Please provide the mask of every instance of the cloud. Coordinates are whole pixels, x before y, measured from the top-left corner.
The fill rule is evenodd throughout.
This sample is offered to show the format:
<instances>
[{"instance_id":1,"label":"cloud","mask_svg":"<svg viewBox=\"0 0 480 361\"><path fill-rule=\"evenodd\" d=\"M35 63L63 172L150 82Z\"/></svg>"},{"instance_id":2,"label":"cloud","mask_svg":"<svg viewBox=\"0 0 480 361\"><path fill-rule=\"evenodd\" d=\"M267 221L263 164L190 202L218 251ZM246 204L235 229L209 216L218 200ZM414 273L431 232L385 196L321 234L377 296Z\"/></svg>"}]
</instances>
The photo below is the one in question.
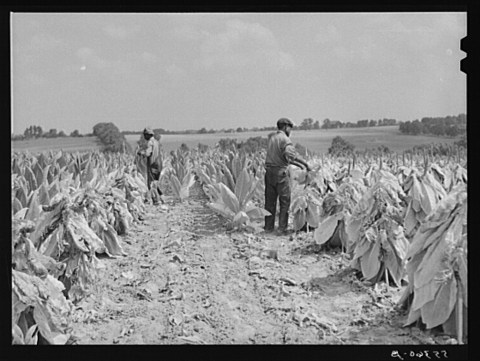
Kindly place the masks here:
<instances>
[{"instance_id":1,"label":"cloud","mask_svg":"<svg viewBox=\"0 0 480 361\"><path fill-rule=\"evenodd\" d=\"M39 33L34 35L33 36L31 40L30 49L30 50L39 51L46 51L51 50L57 47L62 44L62 41L48 34L43 33Z\"/></svg>"},{"instance_id":2,"label":"cloud","mask_svg":"<svg viewBox=\"0 0 480 361\"><path fill-rule=\"evenodd\" d=\"M205 33L194 26L190 24L186 24L184 25L178 26L173 29L173 33L175 37L182 41L191 41L200 40L205 34Z\"/></svg>"},{"instance_id":3,"label":"cloud","mask_svg":"<svg viewBox=\"0 0 480 361\"><path fill-rule=\"evenodd\" d=\"M78 49L76 53L77 57L82 61L82 63L88 66L91 66L98 69L103 69L109 67L109 62L97 55L95 53L93 49L87 47L83 47L79 49Z\"/></svg>"},{"instance_id":4,"label":"cloud","mask_svg":"<svg viewBox=\"0 0 480 361\"><path fill-rule=\"evenodd\" d=\"M116 75L126 75L132 72L133 68L143 62L151 63L155 61L155 56L147 52L137 55L125 54L126 58L122 59L108 60L100 56L92 49L88 47L83 47L77 50L76 54L82 64L82 65L100 70L105 70Z\"/></svg>"},{"instance_id":5,"label":"cloud","mask_svg":"<svg viewBox=\"0 0 480 361\"><path fill-rule=\"evenodd\" d=\"M332 24L330 24L315 35L314 40L318 43L322 44L326 44L339 41L341 39L341 35L336 26Z\"/></svg>"},{"instance_id":6,"label":"cloud","mask_svg":"<svg viewBox=\"0 0 480 361\"><path fill-rule=\"evenodd\" d=\"M145 51L140 56L141 60L146 63L151 64L155 63L158 61L158 57L155 55L149 52Z\"/></svg>"},{"instance_id":7,"label":"cloud","mask_svg":"<svg viewBox=\"0 0 480 361\"><path fill-rule=\"evenodd\" d=\"M106 34L111 37L117 39L121 40L129 38L140 30L140 26L135 26L127 27L114 24L107 24L103 29Z\"/></svg>"},{"instance_id":8,"label":"cloud","mask_svg":"<svg viewBox=\"0 0 480 361\"><path fill-rule=\"evenodd\" d=\"M104 76L114 77L118 80L125 79L136 82L149 81L159 76L164 79L169 78L175 79L186 76L186 72L183 68L176 64L165 64L160 61L156 55L147 51L140 53L124 53L121 58L111 59L107 59L97 54L97 52L91 48L87 47L82 47L76 51L77 58L80 60L81 65L71 68L76 70L80 67L86 67L86 69L95 69L102 72Z\"/></svg>"},{"instance_id":9,"label":"cloud","mask_svg":"<svg viewBox=\"0 0 480 361\"><path fill-rule=\"evenodd\" d=\"M355 55L353 50L351 49L347 49L346 47L342 46L338 46L334 48L333 49L332 53L335 57L344 59L346 58L350 59L354 59Z\"/></svg>"},{"instance_id":10,"label":"cloud","mask_svg":"<svg viewBox=\"0 0 480 361\"><path fill-rule=\"evenodd\" d=\"M176 77L182 77L186 75L186 73L184 69L179 66L175 64L171 64L171 65L165 67L165 71L169 76Z\"/></svg>"},{"instance_id":11,"label":"cloud","mask_svg":"<svg viewBox=\"0 0 480 361\"><path fill-rule=\"evenodd\" d=\"M45 77L44 76L32 73L30 73L26 75L26 80L28 81L30 85L35 86L41 86L47 84L47 81Z\"/></svg>"},{"instance_id":12,"label":"cloud","mask_svg":"<svg viewBox=\"0 0 480 361\"><path fill-rule=\"evenodd\" d=\"M265 67L276 70L287 70L293 68L295 64L293 57L286 52L281 50L279 45L273 33L265 27L257 23L249 23L236 19L226 21L226 30L218 33L200 32L202 40L200 48L201 52L201 56L200 61L201 65L208 69L219 67L239 69L240 68L253 66L258 67Z\"/></svg>"}]
</instances>

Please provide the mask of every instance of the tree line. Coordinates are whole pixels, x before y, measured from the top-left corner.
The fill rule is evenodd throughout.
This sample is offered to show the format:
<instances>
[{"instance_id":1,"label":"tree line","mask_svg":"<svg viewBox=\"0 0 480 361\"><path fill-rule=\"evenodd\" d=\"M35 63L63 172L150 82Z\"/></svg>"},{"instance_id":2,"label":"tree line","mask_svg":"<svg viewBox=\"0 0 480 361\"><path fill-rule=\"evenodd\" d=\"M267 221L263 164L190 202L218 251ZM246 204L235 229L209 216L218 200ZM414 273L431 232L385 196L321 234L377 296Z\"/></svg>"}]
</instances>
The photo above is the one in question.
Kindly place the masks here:
<instances>
[{"instance_id":1,"label":"tree line","mask_svg":"<svg viewBox=\"0 0 480 361\"><path fill-rule=\"evenodd\" d=\"M52 128L47 131L44 131L41 126L31 125L24 130L23 134L12 135L11 140L25 140L41 138L49 138L68 137L66 136L73 137L83 137L83 135L77 130L72 131L68 136L63 130L58 131L56 128Z\"/></svg>"},{"instance_id":2,"label":"tree line","mask_svg":"<svg viewBox=\"0 0 480 361\"><path fill-rule=\"evenodd\" d=\"M398 123L396 119L385 118L376 120L372 119L365 119L354 122L344 122L337 120L324 119L321 125L319 120L315 120L312 118L305 118L301 123L294 126L294 130L340 129L338 128L358 128L384 126L391 126L399 124L399 129L401 133L410 135L429 134L439 136L449 136L454 137L466 133L466 114L460 114L457 116L435 117L425 117L420 120L407 121ZM241 127L216 130L212 129L207 130L204 126L198 130L171 131L163 128L153 128L157 139L162 135L177 134L201 134L224 133L232 133L264 131L276 131L276 124L271 126L247 128ZM32 125L25 129L24 133L20 135L12 135L12 140L25 140L39 138L48 138L67 137L67 135L63 130L59 131L53 128L47 132L43 130L41 126L36 126ZM98 125L112 124L114 123L100 123L94 126L94 132L83 135L77 130L72 131L68 136L72 137L95 136L95 126L98 132ZM135 131L119 131L117 127L118 131L122 136L132 134L142 134L143 128Z\"/></svg>"},{"instance_id":3,"label":"tree line","mask_svg":"<svg viewBox=\"0 0 480 361\"><path fill-rule=\"evenodd\" d=\"M429 135L454 137L466 134L466 122L467 124L466 114L460 114L457 116L435 117L425 117L420 120L417 119L413 121L400 122L399 127L400 132L404 134L415 135L425 134Z\"/></svg>"},{"instance_id":4,"label":"tree line","mask_svg":"<svg viewBox=\"0 0 480 361\"><path fill-rule=\"evenodd\" d=\"M294 126L293 130L309 130L324 129L347 128L355 128L379 126L389 126L396 125L397 121L394 119L387 119L387 118L375 120L360 120L356 122L343 122L336 120L324 119L321 125L319 120L315 120L312 118L304 118L300 124ZM188 134L203 134L226 133L232 133L266 131L274 131L277 129L275 124L271 126L246 128L247 127L228 128L224 128L217 130L204 127L198 130L189 129L191 130L173 131L167 130L163 128L157 128L153 129L154 132L163 135ZM141 134L142 130L138 130L136 131L123 131L124 134Z\"/></svg>"}]
</instances>

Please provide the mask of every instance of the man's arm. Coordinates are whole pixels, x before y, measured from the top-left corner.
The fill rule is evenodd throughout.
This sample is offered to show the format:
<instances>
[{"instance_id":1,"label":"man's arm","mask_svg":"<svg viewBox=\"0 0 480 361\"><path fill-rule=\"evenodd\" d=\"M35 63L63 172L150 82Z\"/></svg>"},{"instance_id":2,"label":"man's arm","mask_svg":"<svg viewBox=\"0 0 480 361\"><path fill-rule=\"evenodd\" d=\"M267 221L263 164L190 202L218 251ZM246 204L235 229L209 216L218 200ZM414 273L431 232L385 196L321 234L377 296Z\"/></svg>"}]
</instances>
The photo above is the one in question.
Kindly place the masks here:
<instances>
[{"instance_id":1,"label":"man's arm","mask_svg":"<svg viewBox=\"0 0 480 361\"><path fill-rule=\"evenodd\" d=\"M304 168L308 171L312 170L311 169L307 162L302 159L302 158L298 157L297 153L292 143L286 145L285 150L285 156L287 160L290 164L294 165L300 168Z\"/></svg>"},{"instance_id":2,"label":"man's arm","mask_svg":"<svg viewBox=\"0 0 480 361\"><path fill-rule=\"evenodd\" d=\"M297 157L290 163L300 168L304 167L307 171L311 171L312 170L310 166L309 166L307 162L302 159L298 157Z\"/></svg>"}]
</instances>

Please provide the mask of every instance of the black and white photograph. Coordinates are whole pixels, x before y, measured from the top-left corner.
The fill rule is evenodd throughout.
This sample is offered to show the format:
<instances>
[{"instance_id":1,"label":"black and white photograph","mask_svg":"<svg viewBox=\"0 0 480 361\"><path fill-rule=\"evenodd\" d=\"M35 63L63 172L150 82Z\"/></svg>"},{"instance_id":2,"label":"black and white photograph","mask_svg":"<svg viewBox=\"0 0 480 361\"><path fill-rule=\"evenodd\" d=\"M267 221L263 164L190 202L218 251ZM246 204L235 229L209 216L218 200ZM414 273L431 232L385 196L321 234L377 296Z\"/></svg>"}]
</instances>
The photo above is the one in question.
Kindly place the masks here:
<instances>
[{"instance_id":1,"label":"black and white photograph","mask_svg":"<svg viewBox=\"0 0 480 361\"><path fill-rule=\"evenodd\" d=\"M467 55L460 45L467 34L467 11L209 12L198 11L160 12L101 12L11 11L10 18L11 184L11 263L12 345L146 345L274 345L387 346L382 359L452 359L451 348L468 344L467 181L467 76L460 63Z\"/></svg>"}]
</instances>

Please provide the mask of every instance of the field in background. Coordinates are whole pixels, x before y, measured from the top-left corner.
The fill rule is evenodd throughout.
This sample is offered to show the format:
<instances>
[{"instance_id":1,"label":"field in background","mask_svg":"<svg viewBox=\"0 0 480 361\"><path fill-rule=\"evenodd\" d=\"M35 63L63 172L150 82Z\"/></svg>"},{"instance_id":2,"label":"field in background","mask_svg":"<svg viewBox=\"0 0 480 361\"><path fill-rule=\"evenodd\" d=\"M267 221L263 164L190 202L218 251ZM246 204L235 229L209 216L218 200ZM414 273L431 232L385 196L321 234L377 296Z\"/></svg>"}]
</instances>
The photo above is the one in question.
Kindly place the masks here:
<instances>
[{"instance_id":1,"label":"field in background","mask_svg":"<svg viewBox=\"0 0 480 361\"><path fill-rule=\"evenodd\" d=\"M400 152L409 149L417 145L435 143L442 143L453 144L459 138L448 138L444 137L404 135L400 133L397 126L388 126L384 127L379 127L346 129L312 130L307 131L299 130L294 130L291 135L291 139L294 144L299 143L315 153L327 153L334 137L340 136L354 145L356 150L362 150L376 148L383 144L393 151ZM206 134L174 135L162 135L161 143L166 151L177 149L184 142L189 148L196 147L200 143L210 146L214 146L223 138L229 138L244 141L252 137L267 137L270 131L263 131L259 132L224 133ZM135 148L140 135L126 135L127 140Z\"/></svg>"},{"instance_id":2,"label":"field in background","mask_svg":"<svg viewBox=\"0 0 480 361\"><path fill-rule=\"evenodd\" d=\"M396 126L381 127L319 130L304 131L298 130L293 131L291 137L294 144L299 143L315 153L326 153L334 137L340 136L354 145L356 150L362 150L376 148L381 145L385 145L392 151L401 152L421 144L440 143L453 144L459 138L445 138L430 136L424 136L402 135ZM75 138L65 137L67 138L43 139L10 142L13 151L22 151L39 152L52 150L83 151L101 149L95 137L85 137ZM251 137L267 137L269 130L260 132L225 133L203 134L192 134L162 135L161 142L164 150L169 151L177 149L183 142L190 148L196 147L199 143L214 147L221 138L229 138L243 141ZM140 135L126 135L127 140L135 150Z\"/></svg>"},{"instance_id":3,"label":"field in background","mask_svg":"<svg viewBox=\"0 0 480 361\"><path fill-rule=\"evenodd\" d=\"M11 141L11 147L12 151L28 151L34 153L52 150L62 150L70 152L79 151L88 151L101 149L101 146L95 136L90 137L79 137L51 138L44 138L27 140L17 141Z\"/></svg>"}]
</instances>

